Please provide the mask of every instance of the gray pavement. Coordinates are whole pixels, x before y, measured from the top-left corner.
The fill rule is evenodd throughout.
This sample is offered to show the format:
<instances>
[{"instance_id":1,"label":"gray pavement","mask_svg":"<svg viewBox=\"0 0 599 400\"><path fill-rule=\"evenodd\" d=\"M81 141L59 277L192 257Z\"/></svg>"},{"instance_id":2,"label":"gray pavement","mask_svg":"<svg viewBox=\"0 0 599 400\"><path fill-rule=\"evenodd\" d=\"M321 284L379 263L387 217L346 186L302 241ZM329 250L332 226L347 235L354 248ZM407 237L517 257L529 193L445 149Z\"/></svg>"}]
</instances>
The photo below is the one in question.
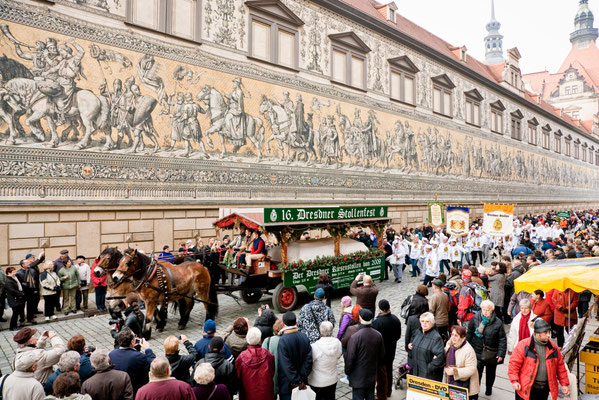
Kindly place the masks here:
<instances>
[{"instance_id":1,"label":"gray pavement","mask_svg":"<svg viewBox=\"0 0 599 400\"><path fill-rule=\"evenodd\" d=\"M81 312L79 317L47 323L40 323L34 327L40 332L46 330L55 330L65 341L76 334L83 334L89 344L93 344L98 348L113 349L113 342L108 323L109 315L103 314L85 318ZM195 342L202 337L202 327L205 315L203 307L196 305L192 312L190 321L185 331L177 332L177 315L169 314L169 320L165 332L160 333L153 331L152 337L150 341L151 347L156 354L164 354L163 343L166 337L183 333L187 335L191 341ZM270 297L265 297L257 304L247 304L242 301L238 304L230 297L223 295L219 295L220 308L217 320L217 334L222 334L227 327L239 316L244 316L253 322L257 315L257 309L260 304L270 304ZM402 283L398 284L391 281L386 281L376 284L380 287L379 299L385 298L390 301L393 313L398 314L401 304L406 297L414 292L416 287L420 282L418 278L413 278L406 275ZM507 378L507 360L503 365L499 366L492 396L488 397L484 396L485 384L484 377L481 386L482 395L478 398L500 400L514 398L514 393L510 383ZM5 329L0 332L0 368L4 374L10 371L16 345L12 339L14 332ZM337 399L351 399L351 389L347 384L337 383ZM396 366L407 361L402 334L399 344L395 360ZM341 312L340 299L345 293L338 292L332 302L334 314L337 319ZM406 399L405 390L395 390L392 399ZM597 328L598 324L594 319L587 329L587 336ZM343 358L338 363L339 378L343 373ZM304 303L309 301L309 295L303 293L301 299ZM90 307L94 308L93 295L90 295ZM584 367L581 363L581 369L584 375ZM38 315L38 321L44 318ZM6 329L6 322L1 326ZM42 303L39 309L43 309Z\"/></svg>"}]
</instances>

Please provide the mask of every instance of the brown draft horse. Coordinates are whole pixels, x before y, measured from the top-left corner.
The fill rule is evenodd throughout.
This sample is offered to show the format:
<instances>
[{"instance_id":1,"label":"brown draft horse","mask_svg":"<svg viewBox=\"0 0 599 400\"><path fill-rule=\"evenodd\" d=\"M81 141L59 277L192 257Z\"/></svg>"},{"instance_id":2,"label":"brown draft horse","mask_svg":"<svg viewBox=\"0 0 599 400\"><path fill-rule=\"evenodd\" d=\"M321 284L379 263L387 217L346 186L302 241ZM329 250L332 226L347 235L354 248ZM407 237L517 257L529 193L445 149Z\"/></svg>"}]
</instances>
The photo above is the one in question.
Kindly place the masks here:
<instances>
[{"instance_id":1,"label":"brown draft horse","mask_svg":"<svg viewBox=\"0 0 599 400\"><path fill-rule=\"evenodd\" d=\"M201 264L195 261L190 261L175 265L162 260L156 261L144 254L133 249L127 249L119 262L118 266L112 275L113 287L118 288L121 284L129 283L134 291L138 292L146 305L146 317L149 324L151 322L157 308L160 304L165 305L169 302L176 302L180 310L181 318L179 322L179 329L184 329L189 320L190 314L195 302L194 295L198 296L203 303L206 311L206 319L214 319L218 312L218 301L215 290L211 287L211 279L208 270Z\"/></svg>"}]
</instances>

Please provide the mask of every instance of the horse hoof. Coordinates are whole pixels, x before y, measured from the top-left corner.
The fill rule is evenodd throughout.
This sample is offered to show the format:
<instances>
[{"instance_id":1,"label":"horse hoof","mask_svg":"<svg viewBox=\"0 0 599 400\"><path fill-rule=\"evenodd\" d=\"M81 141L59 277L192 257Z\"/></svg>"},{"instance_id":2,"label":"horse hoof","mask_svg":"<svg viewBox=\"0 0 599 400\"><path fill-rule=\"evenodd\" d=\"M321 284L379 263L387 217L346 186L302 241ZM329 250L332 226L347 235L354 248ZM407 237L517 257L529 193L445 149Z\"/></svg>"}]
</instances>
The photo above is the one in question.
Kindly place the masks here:
<instances>
[{"instance_id":1,"label":"horse hoof","mask_svg":"<svg viewBox=\"0 0 599 400\"><path fill-rule=\"evenodd\" d=\"M14 145L16 144L16 140L12 139L7 139L5 143L8 145Z\"/></svg>"},{"instance_id":2,"label":"horse hoof","mask_svg":"<svg viewBox=\"0 0 599 400\"><path fill-rule=\"evenodd\" d=\"M186 327L186 325L178 325L178 329L180 330L184 330Z\"/></svg>"}]
</instances>

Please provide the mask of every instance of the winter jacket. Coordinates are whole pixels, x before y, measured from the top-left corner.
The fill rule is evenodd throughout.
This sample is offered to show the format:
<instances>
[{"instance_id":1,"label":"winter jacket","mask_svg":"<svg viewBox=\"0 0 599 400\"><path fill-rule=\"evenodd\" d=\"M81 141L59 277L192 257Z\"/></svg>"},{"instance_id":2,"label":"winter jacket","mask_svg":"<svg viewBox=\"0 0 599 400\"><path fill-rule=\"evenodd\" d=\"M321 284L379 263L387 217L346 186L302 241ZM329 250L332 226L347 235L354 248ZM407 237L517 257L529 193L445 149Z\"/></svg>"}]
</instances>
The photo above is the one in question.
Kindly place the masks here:
<instances>
[{"instance_id":1,"label":"winter jacket","mask_svg":"<svg viewBox=\"0 0 599 400\"><path fill-rule=\"evenodd\" d=\"M409 317L406 322L406 329L404 341L405 341L405 349L408 354L409 358L411 352L408 347L408 343L412 343L413 339L417 333L421 329L421 325L419 319L420 315L415 315Z\"/></svg>"},{"instance_id":2,"label":"winter jacket","mask_svg":"<svg viewBox=\"0 0 599 400\"><path fill-rule=\"evenodd\" d=\"M204 357L208 353L209 349L209 344L212 339L215 335L204 334L202 339L198 340L194 345L197 352L196 359L200 359ZM232 361L232 355L229 347L225 344L223 349L221 352L227 359Z\"/></svg>"},{"instance_id":3,"label":"winter jacket","mask_svg":"<svg viewBox=\"0 0 599 400\"><path fill-rule=\"evenodd\" d=\"M464 382L469 380L469 397L478 394L480 390L479 376L477 366L477 359L475 351L467 341L463 346L457 349L455 353L456 362L455 363L453 379ZM450 346L449 341L445 347L446 356Z\"/></svg>"},{"instance_id":4,"label":"winter jacket","mask_svg":"<svg viewBox=\"0 0 599 400\"><path fill-rule=\"evenodd\" d=\"M547 299L543 298L537 301L531 301L532 305L532 312L536 315L545 320L548 324L552 324L554 314L551 308Z\"/></svg>"},{"instance_id":5,"label":"winter jacket","mask_svg":"<svg viewBox=\"0 0 599 400\"><path fill-rule=\"evenodd\" d=\"M414 315L420 315L425 312L429 312L429 305L428 301L425 296L421 295L417 293L412 296L412 299L408 314L408 317Z\"/></svg>"},{"instance_id":6,"label":"winter jacket","mask_svg":"<svg viewBox=\"0 0 599 400\"><path fill-rule=\"evenodd\" d=\"M57 294L57 291L53 289L57 286L60 287L61 283L59 278L56 273L50 270L50 271L43 271L40 277L41 282L40 289L41 296L45 296Z\"/></svg>"},{"instance_id":7,"label":"winter jacket","mask_svg":"<svg viewBox=\"0 0 599 400\"><path fill-rule=\"evenodd\" d=\"M275 368L275 372L273 378L274 388L275 394L278 394L278 344L281 336L275 336L277 335L266 338L262 343L262 347L270 352L274 357Z\"/></svg>"},{"instance_id":8,"label":"winter jacket","mask_svg":"<svg viewBox=\"0 0 599 400\"><path fill-rule=\"evenodd\" d=\"M267 337L273 336L273 326L277 319L275 313L270 309L263 309L261 315L257 317L254 323L254 327L259 328L262 334L261 338L263 342Z\"/></svg>"},{"instance_id":9,"label":"winter jacket","mask_svg":"<svg viewBox=\"0 0 599 400\"><path fill-rule=\"evenodd\" d=\"M320 339L311 345L312 349L312 360L313 358L312 370L308 378L308 382L310 386L319 387L326 387L335 384L337 381L337 363L342 354L342 345L338 338L331 337L321 337Z\"/></svg>"},{"instance_id":10,"label":"winter jacket","mask_svg":"<svg viewBox=\"0 0 599 400\"><path fill-rule=\"evenodd\" d=\"M169 362L171 369L171 376L177 379L191 384L190 368L194 365L197 353L196 349L188 339L183 343L189 355L180 355L178 350L175 354L167 354L165 355Z\"/></svg>"},{"instance_id":11,"label":"winter jacket","mask_svg":"<svg viewBox=\"0 0 599 400\"><path fill-rule=\"evenodd\" d=\"M412 343L411 357L409 365L413 368L413 375L424 378L441 382L443 375L443 368L445 364L445 359L444 342L437 330L434 327L424 333L420 328L413 338Z\"/></svg>"},{"instance_id":12,"label":"winter jacket","mask_svg":"<svg viewBox=\"0 0 599 400\"><path fill-rule=\"evenodd\" d=\"M522 299L530 299L530 293L523 291L521 291L517 293L513 293L510 299L510 300L507 311L509 315L513 317L519 313L520 312L520 308L519 304Z\"/></svg>"},{"instance_id":13,"label":"winter jacket","mask_svg":"<svg viewBox=\"0 0 599 400\"><path fill-rule=\"evenodd\" d=\"M97 268L98 260L95 260L91 268L91 279L93 287L105 287L106 283L107 275L105 274L99 277L97 277L94 273L96 266Z\"/></svg>"},{"instance_id":14,"label":"winter jacket","mask_svg":"<svg viewBox=\"0 0 599 400\"><path fill-rule=\"evenodd\" d=\"M46 350L47 338L39 338L35 347L26 346L17 348L15 356L20 353L37 349L42 349L43 351L42 355L37 364L37 368L34 373L35 378L43 385L47 379L53 372L54 365L57 364L62 354L67 350L64 342L59 336L54 336L50 341L51 349Z\"/></svg>"},{"instance_id":15,"label":"winter jacket","mask_svg":"<svg viewBox=\"0 0 599 400\"><path fill-rule=\"evenodd\" d=\"M385 351L383 339L382 335L370 325L360 325L358 330L350 339L344 356L345 364L345 372L349 379L350 387L356 389L363 388L374 387L376 382L376 373L378 366L384 362Z\"/></svg>"},{"instance_id":16,"label":"winter jacket","mask_svg":"<svg viewBox=\"0 0 599 400\"><path fill-rule=\"evenodd\" d=\"M146 349L144 353L138 351L133 348L128 347L114 350L109 353L110 362L115 366L115 369L125 372L129 375L134 393L138 391L141 387L149 382L149 378L148 374L150 369L150 364L156 357L151 349Z\"/></svg>"},{"instance_id":17,"label":"winter jacket","mask_svg":"<svg viewBox=\"0 0 599 400\"><path fill-rule=\"evenodd\" d=\"M570 289L568 289L564 292L556 290L552 296L552 301L555 308L554 315L554 323L558 326L568 326L572 327L576 324L578 319L577 314L577 308L579 300L578 294ZM569 325L568 322L568 308L570 311Z\"/></svg>"},{"instance_id":18,"label":"winter jacket","mask_svg":"<svg viewBox=\"0 0 599 400\"><path fill-rule=\"evenodd\" d=\"M68 261L70 260L73 265L71 258L67 256L67 259L63 261L60 257L54 261L53 267L53 271L57 273L63 268L64 268Z\"/></svg>"},{"instance_id":19,"label":"winter jacket","mask_svg":"<svg viewBox=\"0 0 599 400\"><path fill-rule=\"evenodd\" d=\"M246 339L246 334L241 335L234 332L232 324L226 331L224 340L226 345L228 346L233 356L233 358L237 358L248 346Z\"/></svg>"},{"instance_id":20,"label":"winter jacket","mask_svg":"<svg viewBox=\"0 0 599 400\"><path fill-rule=\"evenodd\" d=\"M303 306L299 313L297 320L297 326L299 330L307 335L310 343L316 342L320 337L320 331L319 329L321 322L328 321L335 325L335 318L332 310L323 301L314 299L309 303Z\"/></svg>"},{"instance_id":21,"label":"winter jacket","mask_svg":"<svg viewBox=\"0 0 599 400\"><path fill-rule=\"evenodd\" d=\"M25 303L25 293L21 286L21 290L19 289L18 278L14 277L8 276L6 280L5 286L5 290L9 306L14 308L15 307L23 306Z\"/></svg>"},{"instance_id":22,"label":"winter jacket","mask_svg":"<svg viewBox=\"0 0 599 400\"><path fill-rule=\"evenodd\" d=\"M20 281L25 291L31 290L32 291L39 291L39 271L37 265L35 266L32 265L25 269L21 268L16 272L16 276ZM33 287L30 287L29 282L28 284L30 278L33 279Z\"/></svg>"},{"instance_id":23,"label":"winter jacket","mask_svg":"<svg viewBox=\"0 0 599 400\"><path fill-rule=\"evenodd\" d=\"M362 307L370 310L374 315L376 311L376 299L378 295L379 290L374 283L369 286L358 286L358 283L355 279L350 286L350 293L355 296L357 299L356 303Z\"/></svg>"},{"instance_id":24,"label":"winter jacket","mask_svg":"<svg viewBox=\"0 0 599 400\"><path fill-rule=\"evenodd\" d=\"M114 369L114 365L110 365L107 369L96 370L95 374L83 383L80 391L84 394L89 394L95 400L133 400L133 389L129 375L125 372Z\"/></svg>"},{"instance_id":25,"label":"winter jacket","mask_svg":"<svg viewBox=\"0 0 599 400\"><path fill-rule=\"evenodd\" d=\"M346 350L350 339L358 330L360 325L359 326L359 321L353 320L351 320L344 332L343 337L339 340L341 340L342 346Z\"/></svg>"},{"instance_id":26,"label":"winter jacket","mask_svg":"<svg viewBox=\"0 0 599 400\"><path fill-rule=\"evenodd\" d=\"M292 385L296 385L308 382L308 377L312 369L312 351L309 339L305 334L299 331L294 327L286 327L281 332L282 335L278 344L278 377L279 393L284 394L290 394L293 388Z\"/></svg>"},{"instance_id":27,"label":"winter jacket","mask_svg":"<svg viewBox=\"0 0 599 400\"><path fill-rule=\"evenodd\" d=\"M258 346L248 346L237 358L235 362L235 367L240 383L240 387L239 400L252 400L273 399L275 394L274 389L273 378L275 371L275 364L274 357L269 351Z\"/></svg>"},{"instance_id":28,"label":"winter jacket","mask_svg":"<svg viewBox=\"0 0 599 400\"><path fill-rule=\"evenodd\" d=\"M472 308L475 304L475 299L473 296L473 288L474 284L470 281L464 283L459 293L458 310L457 316L459 320L463 323L471 320L475 313Z\"/></svg>"},{"instance_id":29,"label":"winter jacket","mask_svg":"<svg viewBox=\"0 0 599 400\"><path fill-rule=\"evenodd\" d=\"M62 289L66 290L73 289L78 287L80 282L79 278L79 274L77 270L74 266L67 268L65 267L60 269L57 274L62 282ZM67 279L62 279L65 278Z\"/></svg>"},{"instance_id":30,"label":"winter jacket","mask_svg":"<svg viewBox=\"0 0 599 400\"><path fill-rule=\"evenodd\" d=\"M210 383L206 385L197 385L192 388L197 400L202 400L206 399L215 400L231 400L231 397L225 385L221 384L217 385L213 383Z\"/></svg>"},{"instance_id":31,"label":"winter jacket","mask_svg":"<svg viewBox=\"0 0 599 400\"><path fill-rule=\"evenodd\" d=\"M531 389L535 379L538 369L538 360L534 337L521 341L517 344L510 358L508 370L508 378L513 383L519 382L521 389L516 394L525 400L529 400ZM558 380L562 386L567 386L570 384L568 375L562 355L556 345L549 340L546 347L545 361L546 365L548 383L552 399L557 399L559 394Z\"/></svg>"},{"instance_id":32,"label":"winter jacket","mask_svg":"<svg viewBox=\"0 0 599 400\"><path fill-rule=\"evenodd\" d=\"M396 353L397 342L401 337L401 323L398 317L393 314L389 313L380 315L372 322L372 327L382 334L385 352L385 363L388 364L392 363L395 357Z\"/></svg>"},{"instance_id":33,"label":"winter jacket","mask_svg":"<svg viewBox=\"0 0 599 400\"><path fill-rule=\"evenodd\" d=\"M42 384L35 379L33 372L14 371L5 379L2 390L2 398L9 400L43 400L45 396L44 390Z\"/></svg>"},{"instance_id":34,"label":"winter jacket","mask_svg":"<svg viewBox=\"0 0 599 400\"><path fill-rule=\"evenodd\" d=\"M526 272L525 268L521 265L515 267L512 271L507 277L505 283L505 291L506 295L511 295L514 291L514 281Z\"/></svg>"},{"instance_id":35,"label":"winter jacket","mask_svg":"<svg viewBox=\"0 0 599 400\"><path fill-rule=\"evenodd\" d=\"M139 390L135 398L137 400L196 400L193 392L189 384L176 379L172 377L165 377L167 378L154 379Z\"/></svg>"},{"instance_id":36,"label":"winter jacket","mask_svg":"<svg viewBox=\"0 0 599 400\"><path fill-rule=\"evenodd\" d=\"M203 363L207 363L211 364L215 371L215 375L214 382L218 384L224 384L227 388L231 397L238 392L238 382L233 363L229 361L223 353L210 352L206 353L204 358L199 360L199 361L196 365Z\"/></svg>"},{"instance_id":37,"label":"winter jacket","mask_svg":"<svg viewBox=\"0 0 599 400\"><path fill-rule=\"evenodd\" d=\"M348 307L343 310L342 316L340 322L339 329L337 335L337 339L341 340L352 318L352 308L354 307Z\"/></svg>"},{"instance_id":38,"label":"winter jacket","mask_svg":"<svg viewBox=\"0 0 599 400\"><path fill-rule=\"evenodd\" d=\"M489 284L489 298L493 303L499 307L503 307L504 302L505 290L505 285L506 279L505 275L501 273L498 273L493 275L488 276Z\"/></svg>"},{"instance_id":39,"label":"winter jacket","mask_svg":"<svg viewBox=\"0 0 599 400\"><path fill-rule=\"evenodd\" d=\"M132 330L132 331L136 336L141 338L143 333L143 329L144 321L138 317L134 310L133 306L129 306L124 310L125 320L123 327L127 327ZM112 330L111 333L116 342L118 334L117 330Z\"/></svg>"},{"instance_id":40,"label":"winter jacket","mask_svg":"<svg viewBox=\"0 0 599 400\"><path fill-rule=\"evenodd\" d=\"M511 353L519 341L519 330L520 322L522 315L520 311L514 318L511 323L509 332L507 336L507 351ZM530 333L531 338L534 334L534 327L531 327L531 322L534 323L534 319L539 318L531 311L529 319L529 324L528 328Z\"/></svg>"},{"instance_id":41,"label":"winter jacket","mask_svg":"<svg viewBox=\"0 0 599 400\"><path fill-rule=\"evenodd\" d=\"M448 296L441 291L437 291L432 294L429 300L429 311L434 314L435 321L436 325L441 327L448 326L449 322L449 309L450 305Z\"/></svg>"},{"instance_id":42,"label":"winter jacket","mask_svg":"<svg viewBox=\"0 0 599 400\"><path fill-rule=\"evenodd\" d=\"M488 348L493 349L497 349L497 357L505 358L507 347L507 343L506 336L502 321L493 313L489 322L485 327L482 338L477 337L474 332L479 326L481 323L482 311L478 311L470 321L468 325L467 340L472 346L477 354L477 358L481 359L484 345Z\"/></svg>"}]
</instances>

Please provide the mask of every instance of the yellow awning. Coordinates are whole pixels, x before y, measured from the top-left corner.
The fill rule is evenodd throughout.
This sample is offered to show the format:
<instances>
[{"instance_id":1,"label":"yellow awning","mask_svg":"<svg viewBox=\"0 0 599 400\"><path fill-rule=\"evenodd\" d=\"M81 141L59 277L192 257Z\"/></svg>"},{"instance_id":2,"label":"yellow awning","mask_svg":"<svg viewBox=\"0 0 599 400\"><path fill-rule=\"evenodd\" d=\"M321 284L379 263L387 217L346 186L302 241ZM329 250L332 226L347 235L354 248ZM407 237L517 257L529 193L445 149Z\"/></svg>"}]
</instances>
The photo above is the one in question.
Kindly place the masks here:
<instances>
[{"instance_id":1,"label":"yellow awning","mask_svg":"<svg viewBox=\"0 0 599 400\"><path fill-rule=\"evenodd\" d=\"M544 264L534 267L526 273L514 281L516 292L523 291L531 293L535 290L539 289L545 292L554 289L564 291L567 289L571 289L576 292L581 292L585 290L589 290L595 294L599 294L599 258L582 258L578 259L573 259L553 260Z\"/></svg>"}]
</instances>

